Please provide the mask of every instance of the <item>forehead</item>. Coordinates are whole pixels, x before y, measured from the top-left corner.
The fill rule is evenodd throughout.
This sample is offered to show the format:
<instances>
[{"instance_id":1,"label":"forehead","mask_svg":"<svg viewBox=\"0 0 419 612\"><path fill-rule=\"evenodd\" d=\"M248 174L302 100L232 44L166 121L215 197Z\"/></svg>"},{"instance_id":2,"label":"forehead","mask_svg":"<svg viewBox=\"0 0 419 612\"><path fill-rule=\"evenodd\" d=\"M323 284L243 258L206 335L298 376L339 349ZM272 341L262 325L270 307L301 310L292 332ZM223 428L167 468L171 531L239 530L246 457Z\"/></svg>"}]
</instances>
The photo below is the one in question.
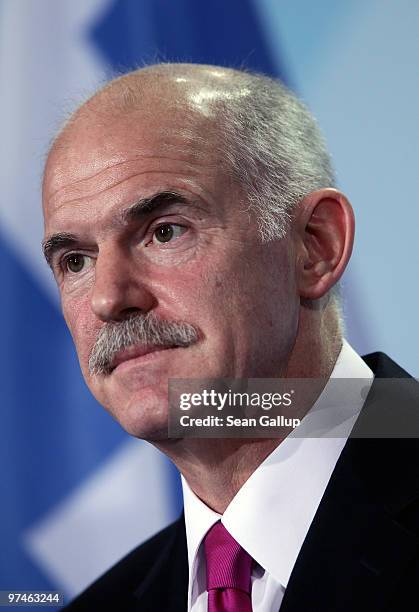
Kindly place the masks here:
<instances>
[{"instance_id":1,"label":"forehead","mask_svg":"<svg viewBox=\"0 0 419 612\"><path fill-rule=\"evenodd\" d=\"M117 191L135 190L135 185L140 181L144 185L160 176L160 180L168 179L163 188L172 188L171 181L175 180L195 182L196 186L220 182L221 175L225 174L219 160L219 139L217 127L213 118L174 105L165 107L160 101L153 106L149 105L141 109L121 112L101 112L89 110L67 130L54 146L47 162L43 188L43 201L46 229L50 222L65 214L67 219L72 210L88 206L90 201L99 204L112 190Z\"/></svg>"},{"instance_id":2,"label":"forehead","mask_svg":"<svg viewBox=\"0 0 419 612\"><path fill-rule=\"evenodd\" d=\"M110 166L135 158L157 156L181 159L186 162L201 164L206 161L210 164L215 161L217 133L215 120L177 109L157 109L153 112L149 107L141 110L120 113L101 113L88 111L64 132L54 145L47 161L44 179L44 198L48 203L57 192L68 184L98 176Z\"/></svg>"}]
</instances>

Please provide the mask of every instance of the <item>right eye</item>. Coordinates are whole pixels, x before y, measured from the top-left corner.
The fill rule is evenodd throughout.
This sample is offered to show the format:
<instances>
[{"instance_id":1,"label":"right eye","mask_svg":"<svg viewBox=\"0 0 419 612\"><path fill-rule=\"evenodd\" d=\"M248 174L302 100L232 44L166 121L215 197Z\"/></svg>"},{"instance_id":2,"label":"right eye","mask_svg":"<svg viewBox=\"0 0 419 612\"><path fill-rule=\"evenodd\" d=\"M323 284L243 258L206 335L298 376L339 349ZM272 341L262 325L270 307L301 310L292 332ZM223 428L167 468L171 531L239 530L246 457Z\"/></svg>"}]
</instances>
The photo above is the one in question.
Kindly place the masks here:
<instances>
[{"instance_id":1,"label":"right eye","mask_svg":"<svg viewBox=\"0 0 419 612\"><path fill-rule=\"evenodd\" d=\"M79 253L73 253L68 255L63 258L63 262L64 272L71 272L72 274L76 274L80 272L84 269L86 262L87 256Z\"/></svg>"}]
</instances>

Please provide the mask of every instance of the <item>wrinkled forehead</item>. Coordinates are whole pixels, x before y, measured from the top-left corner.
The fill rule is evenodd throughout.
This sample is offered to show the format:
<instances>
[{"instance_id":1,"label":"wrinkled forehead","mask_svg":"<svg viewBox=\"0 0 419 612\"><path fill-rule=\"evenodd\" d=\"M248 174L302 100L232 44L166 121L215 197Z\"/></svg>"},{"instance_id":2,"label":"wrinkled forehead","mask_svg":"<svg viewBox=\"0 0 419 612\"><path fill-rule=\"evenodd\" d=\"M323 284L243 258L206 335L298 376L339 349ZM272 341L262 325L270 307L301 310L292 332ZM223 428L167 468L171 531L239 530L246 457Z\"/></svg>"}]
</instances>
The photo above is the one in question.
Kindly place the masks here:
<instances>
[{"instance_id":1,"label":"wrinkled forehead","mask_svg":"<svg viewBox=\"0 0 419 612\"><path fill-rule=\"evenodd\" d=\"M98 176L107 168L131 159L157 157L170 159L175 157L191 164L214 166L218 155L219 146L219 134L216 120L191 112L189 108L181 109L179 107L155 108L150 107L125 112L87 113L72 125L55 143L48 158L44 174L43 193L44 207L54 199L54 195L67 184L85 180L88 177Z\"/></svg>"},{"instance_id":2,"label":"wrinkled forehead","mask_svg":"<svg viewBox=\"0 0 419 612\"><path fill-rule=\"evenodd\" d=\"M93 141L96 146L92 148L91 155L93 159L97 149L103 150L118 143L128 135L140 137L146 141L152 136L164 144L165 138L179 133L183 135L188 144L196 143L197 147L202 149L206 143L213 143L217 131L220 138L223 130L223 104L250 95L248 89L234 77L235 71L212 66L180 65L150 67L124 76L109 83L76 111L53 144L46 168L46 175L49 179L51 169L59 157L63 165L75 161L74 151L83 151L85 155Z\"/></svg>"},{"instance_id":3,"label":"wrinkled forehead","mask_svg":"<svg viewBox=\"0 0 419 612\"><path fill-rule=\"evenodd\" d=\"M223 103L236 97L246 95L244 89L233 85L230 72L213 67L201 67L179 66L173 70L164 68L142 70L112 82L89 100L75 113L54 143L47 161L43 185L43 202L45 218L49 215L62 191L67 186L101 178L110 166L115 168L131 160L160 158L163 170L166 157L169 165L175 157L187 170L213 173L215 180L227 178L228 170L225 163L225 139ZM94 188L101 188L98 182Z\"/></svg>"}]
</instances>

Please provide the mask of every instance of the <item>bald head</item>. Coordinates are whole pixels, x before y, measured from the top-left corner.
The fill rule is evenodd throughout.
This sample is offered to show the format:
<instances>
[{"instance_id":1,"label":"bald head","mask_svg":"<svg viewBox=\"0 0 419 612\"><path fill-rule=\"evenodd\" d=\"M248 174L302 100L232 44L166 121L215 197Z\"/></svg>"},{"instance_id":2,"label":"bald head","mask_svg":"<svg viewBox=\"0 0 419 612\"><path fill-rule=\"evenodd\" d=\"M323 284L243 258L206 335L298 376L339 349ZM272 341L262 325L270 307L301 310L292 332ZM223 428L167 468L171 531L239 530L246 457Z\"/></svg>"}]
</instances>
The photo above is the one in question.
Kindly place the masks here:
<instances>
[{"instance_id":1,"label":"bald head","mask_svg":"<svg viewBox=\"0 0 419 612\"><path fill-rule=\"evenodd\" d=\"M98 172L102 170L100 159L105 151L111 159L119 155L118 138L132 136L131 146L133 154L148 138L150 130L159 141L162 148L174 147L171 136L182 133L184 140L182 148L188 147L192 157L200 156L211 139L213 152L223 147L218 138L218 119L215 105L216 91L219 99L230 85L227 75L235 71L217 69L209 66L199 66L180 64L154 66L129 73L106 84L73 113L53 142L48 156L44 178L44 187L60 188L63 170L76 163L78 152L82 151L78 172L79 178L83 178L85 172ZM206 163L212 163L208 155ZM133 138L135 130L138 138Z\"/></svg>"},{"instance_id":2,"label":"bald head","mask_svg":"<svg viewBox=\"0 0 419 612\"><path fill-rule=\"evenodd\" d=\"M106 125L109 120L121 116L139 115L147 121L153 121L157 115L161 119L177 114L180 124L191 130L199 121L211 120L214 128L218 123L217 111L221 110L222 102L231 101L250 94L249 89L239 83L243 75L236 70L205 65L183 64L160 64L131 72L111 81L100 89L74 112L55 139L51 149L51 153L56 149L62 149L71 142L72 134L84 129L92 123Z\"/></svg>"},{"instance_id":3,"label":"bald head","mask_svg":"<svg viewBox=\"0 0 419 612\"><path fill-rule=\"evenodd\" d=\"M211 138L214 158L246 192L249 205L257 212L262 239L269 240L284 236L294 206L307 194L318 189L336 185L329 156L314 119L301 102L279 82L265 76L216 66L191 64L159 64L137 70L111 81L96 93L74 113L54 142L48 160L56 160L57 153L70 155L74 143L82 144L95 126L101 126L104 141L99 146L106 146L107 139L112 137L112 126L116 119L124 118L128 122L142 121L155 127L162 135L174 128L183 130L186 140L192 137L203 144ZM47 163L46 177L51 164Z\"/></svg>"},{"instance_id":4,"label":"bald head","mask_svg":"<svg viewBox=\"0 0 419 612\"><path fill-rule=\"evenodd\" d=\"M163 100L172 107L183 107L188 106L190 110L207 115L213 114L216 110L217 104L227 100L233 100L251 94L243 80L244 73L233 69L208 65L188 64L178 64L160 64L140 69L124 75L108 83L92 97L90 101L107 101L117 109L128 111L139 107L146 101L156 101Z\"/></svg>"}]
</instances>

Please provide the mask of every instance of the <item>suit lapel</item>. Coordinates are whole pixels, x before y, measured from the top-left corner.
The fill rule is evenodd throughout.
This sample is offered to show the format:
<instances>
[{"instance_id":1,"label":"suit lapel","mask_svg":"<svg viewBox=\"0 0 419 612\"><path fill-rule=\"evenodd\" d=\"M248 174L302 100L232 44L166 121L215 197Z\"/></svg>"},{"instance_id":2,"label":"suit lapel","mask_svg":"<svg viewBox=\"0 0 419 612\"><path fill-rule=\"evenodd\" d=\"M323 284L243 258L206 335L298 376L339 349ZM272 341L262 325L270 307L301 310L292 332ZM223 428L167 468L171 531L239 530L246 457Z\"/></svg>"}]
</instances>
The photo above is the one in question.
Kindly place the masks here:
<instances>
[{"instance_id":1,"label":"suit lapel","mask_svg":"<svg viewBox=\"0 0 419 612\"><path fill-rule=\"evenodd\" d=\"M351 440L346 447L327 489L292 572L281 612L299 611L305 609L327 611L381 610L385 602L389 600L402 572L418 550L418 537L375 499L354 466L364 454L368 461L368 440ZM384 444L378 452L385 454Z\"/></svg>"},{"instance_id":2,"label":"suit lapel","mask_svg":"<svg viewBox=\"0 0 419 612\"><path fill-rule=\"evenodd\" d=\"M419 444L417 439L354 439L350 438L342 452L294 567L281 608L281 612L296 612L301 610L342 612L370 610L381 611L395 595L402 576L419 548L418 528L409 519L408 507L418 498L419 475L418 470ZM373 366L376 376L402 377L407 375L384 356L374 355L367 365ZM399 398L400 403L415 401L419 406L419 393L416 388L415 397ZM367 398L363 411L368 413L372 404ZM379 398L375 392L373 405L375 410Z\"/></svg>"},{"instance_id":3,"label":"suit lapel","mask_svg":"<svg viewBox=\"0 0 419 612\"><path fill-rule=\"evenodd\" d=\"M134 597L138 602L138 610L142 612L154 612L158 611L173 612L187 612L188 569L187 552L184 518L183 514L177 522L176 530L157 560L150 568L147 576L141 583L134 593Z\"/></svg>"}]
</instances>

